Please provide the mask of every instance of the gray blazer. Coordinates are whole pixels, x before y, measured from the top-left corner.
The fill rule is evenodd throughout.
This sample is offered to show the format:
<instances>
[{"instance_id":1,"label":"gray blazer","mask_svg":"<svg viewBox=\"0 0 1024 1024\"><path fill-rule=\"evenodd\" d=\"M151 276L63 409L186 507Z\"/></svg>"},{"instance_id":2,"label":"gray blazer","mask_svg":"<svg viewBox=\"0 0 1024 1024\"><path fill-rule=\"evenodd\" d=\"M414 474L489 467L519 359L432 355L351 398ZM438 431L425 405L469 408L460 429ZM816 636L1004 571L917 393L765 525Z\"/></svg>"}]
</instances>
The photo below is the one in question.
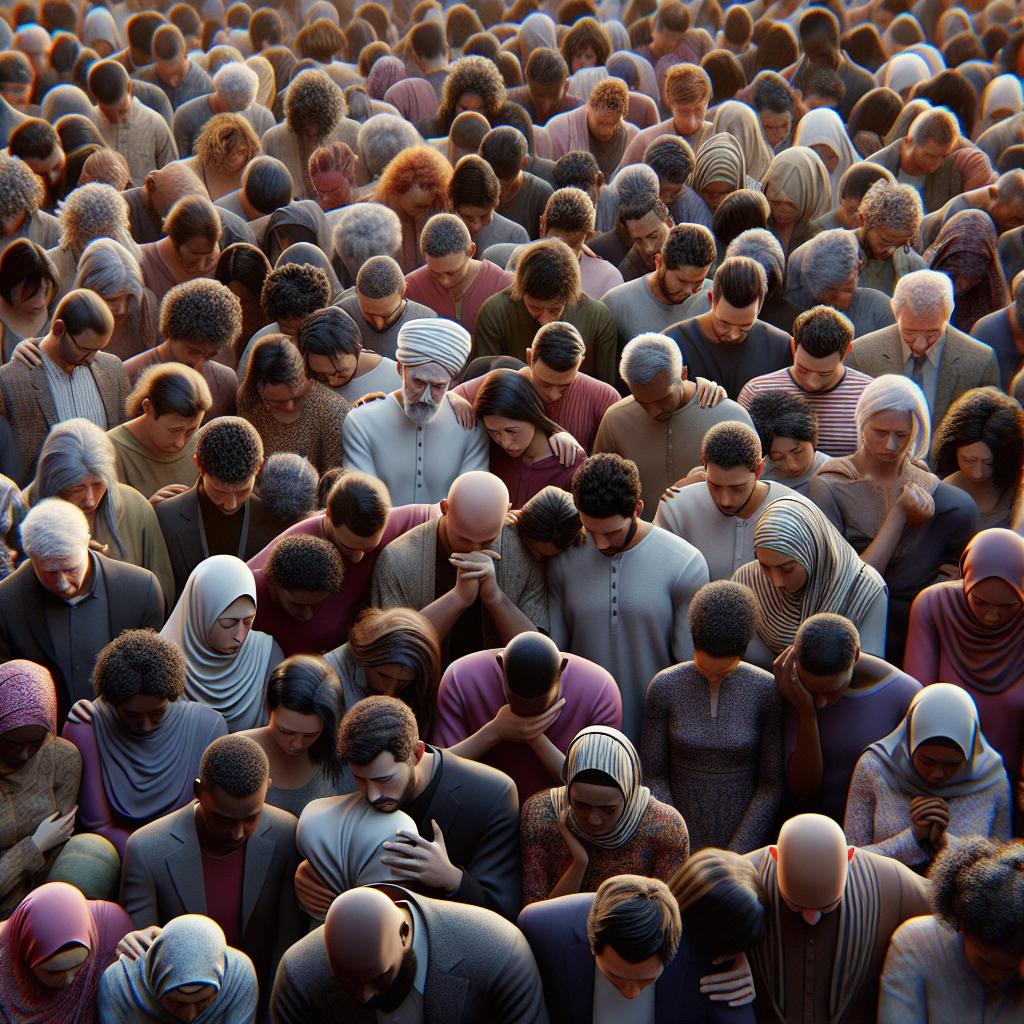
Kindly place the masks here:
<instances>
[{"instance_id":1,"label":"gray blazer","mask_svg":"<svg viewBox=\"0 0 1024 1024\"><path fill-rule=\"evenodd\" d=\"M396 885L377 885L393 899L412 902L425 920L429 953L423 1004L423 1021L436 1024L543 1024L548 1021L541 982L534 958L523 934L512 924L488 910L416 895ZM348 1024L376 1024L376 1013L358 1004L332 975L327 958L322 925L291 947L280 961L271 998L271 1020L276 1024L325 1024L334 1020Z\"/></svg>"}]
</instances>

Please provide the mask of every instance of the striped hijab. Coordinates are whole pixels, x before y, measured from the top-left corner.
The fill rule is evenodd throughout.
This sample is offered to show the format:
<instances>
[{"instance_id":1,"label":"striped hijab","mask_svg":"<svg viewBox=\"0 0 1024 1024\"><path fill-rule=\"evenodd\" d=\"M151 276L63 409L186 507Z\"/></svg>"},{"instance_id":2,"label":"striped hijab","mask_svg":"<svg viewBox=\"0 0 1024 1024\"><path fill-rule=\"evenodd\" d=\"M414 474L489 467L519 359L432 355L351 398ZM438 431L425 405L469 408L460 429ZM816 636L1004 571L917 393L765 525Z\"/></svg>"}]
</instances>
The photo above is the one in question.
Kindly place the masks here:
<instances>
[{"instance_id":1,"label":"striped hijab","mask_svg":"<svg viewBox=\"0 0 1024 1024\"><path fill-rule=\"evenodd\" d=\"M761 516L755 529L754 549L764 547L792 558L806 571L809 580L799 593L789 593L772 585L756 561L741 566L732 578L754 590L758 604L757 634L771 651L778 653L793 643L796 631L803 620L812 615L825 612L843 615L858 625L885 584L876 570L866 564L820 510L808 500L798 496L785 496L771 503Z\"/></svg>"},{"instance_id":2,"label":"striped hijab","mask_svg":"<svg viewBox=\"0 0 1024 1024\"><path fill-rule=\"evenodd\" d=\"M620 848L631 840L651 800L650 790L642 785L642 772L639 757L632 743L624 734L613 728L602 726L591 726L583 729L575 736L567 749L562 774L565 786L550 789L550 798L556 816L569 807L568 822L574 833L597 846L606 849ZM622 793L624 800L624 809L618 821L605 835L595 838L580 828L573 817L568 792L574 779L584 771L599 771L609 776Z\"/></svg>"}]
</instances>

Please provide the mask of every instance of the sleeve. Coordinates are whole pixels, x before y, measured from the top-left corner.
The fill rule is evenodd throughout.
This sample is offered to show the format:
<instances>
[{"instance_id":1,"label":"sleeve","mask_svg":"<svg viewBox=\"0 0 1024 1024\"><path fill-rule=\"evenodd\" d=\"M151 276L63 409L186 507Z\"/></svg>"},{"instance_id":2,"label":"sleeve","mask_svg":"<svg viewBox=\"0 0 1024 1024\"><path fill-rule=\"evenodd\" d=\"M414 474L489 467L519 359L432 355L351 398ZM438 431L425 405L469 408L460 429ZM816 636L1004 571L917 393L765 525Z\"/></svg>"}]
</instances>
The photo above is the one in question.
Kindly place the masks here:
<instances>
[{"instance_id":1,"label":"sleeve","mask_svg":"<svg viewBox=\"0 0 1024 1024\"><path fill-rule=\"evenodd\" d=\"M448 748L460 742L470 734L465 718L465 710L461 692L454 679L451 665L444 673L439 686L436 703L437 712L432 741L442 748Z\"/></svg>"},{"instance_id":2,"label":"sleeve","mask_svg":"<svg viewBox=\"0 0 1024 1024\"><path fill-rule=\"evenodd\" d=\"M742 854L759 847L766 842L782 802L783 790L782 743L782 702L773 683L760 719L758 733L759 738L758 783L749 803L728 845L729 849Z\"/></svg>"},{"instance_id":3,"label":"sleeve","mask_svg":"<svg viewBox=\"0 0 1024 1024\"><path fill-rule=\"evenodd\" d=\"M283 876L285 881L280 887L278 913L275 924L276 936L274 944L272 964L275 969L289 948L302 937L307 929L308 922L299 905L293 881L300 859L295 842L295 828L293 827L289 838L288 866Z\"/></svg>"},{"instance_id":4,"label":"sleeve","mask_svg":"<svg viewBox=\"0 0 1024 1024\"><path fill-rule=\"evenodd\" d=\"M342 434L342 462L345 470L364 472L374 477L377 473L370 436L363 421L368 417L356 409L353 414L347 417Z\"/></svg>"},{"instance_id":5,"label":"sleeve","mask_svg":"<svg viewBox=\"0 0 1024 1024\"><path fill-rule=\"evenodd\" d=\"M990 355L985 367L983 374L978 386L989 386L998 388L1001 387L998 360L994 349Z\"/></svg>"},{"instance_id":6,"label":"sleeve","mask_svg":"<svg viewBox=\"0 0 1024 1024\"><path fill-rule=\"evenodd\" d=\"M852 775L848 793L844 822L844 831L850 844L910 865L920 864L928 859L927 854L919 847L910 825L892 836L880 837L875 834L875 813L879 791L888 789L887 783L880 773L876 756L870 751L865 751L859 759Z\"/></svg>"},{"instance_id":7,"label":"sleeve","mask_svg":"<svg viewBox=\"0 0 1024 1024\"><path fill-rule=\"evenodd\" d=\"M931 588L927 588L914 599L910 612L903 666L905 672L925 686L939 681L939 664L942 645L932 613Z\"/></svg>"},{"instance_id":8,"label":"sleeve","mask_svg":"<svg viewBox=\"0 0 1024 1024\"><path fill-rule=\"evenodd\" d=\"M147 866L146 850L142 849L143 843L137 834L129 838L124 850L122 880L119 902L131 917L136 928L143 928L164 923L160 920L158 895L154 877Z\"/></svg>"},{"instance_id":9,"label":"sleeve","mask_svg":"<svg viewBox=\"0 0 1024 1024\"><path fill-rule=\"evenodd\" d=\"M606 410L601 419L592 448L592 454L605 453L617 453L613 427L609 421L608 411Z\"/></svg>"},{"instance_id":10,"label":"sleeve","mask_svg":"<svg viewBox=\"0 0 1024 1024\"><path fill-rule=\"evenodd\" d=\"M78 812L76 822L76 833L93 832L104 836L123 854L129 834L128 830L116 822L114 812L108 800L103 786L101 765L91 725L84 723L67 722L64 726L62 735L77 747L81 756L82 772L78 796Z\"/></svg>"},{"instance_id":11,"label":"sleeve","mask_svg":"<svg viewBox=\"0 0 1024 1024\"><path fill-rule=\"evenodd\" d=\"M4 899L16 889L34 889L35 882L46 868L45 858L29 834L4 851L0 857L0 899Z\"/></svg>"},{"instance_id":12,"label":"sleeve","mask_svg":"<svg viewBox=\"0 0 1024 1024\"><path fill-rule=\"evenodd\" d=\"M808 491L808 497L824 514L838 531L845 536L845 525L841 509L835 497L833 487L820 472L811 479Z\"/></svg>"},{"instance_id":13,"label":"sleeve","mask_svg":"<svg viewBox=\"0 0 1024 1024\"><path fill-rule=\"evenodd\" d=\"M143 565L156 576L163 594L165 608L174 601L176 592L174 576L165 539L156 516L154 507L146 500L138 505L142 529Z\"/></svg>"},{"instance_id":14,"label":"sleeve","mask_svg":"<svg viewBox=\"0 0 1024 1024\"><path fill-rule=\"evenodd\" d=\"M392 556L390 548L386 546L379 557L373 571L371 590L371 607L386 609L397 607L403 607L407 604L401 583L400 574L392 564L395 560Z\"/></svg>"},{"instance_id":15,"label":"sleeve","mask_svg":"<svg viewBox=\"0 0 1024 1024\"><path fill-rule=\"evenodd\" d=\"M749 380L740 391L736 401L748 411L755 396L755 392Z\"/></svg>"},{"instance_id":16,"label":"sleeve","mask_svg":"<svg viewBox=\"0 0 1024 1024\"><path fill-rule=\"evenodd\" d=\"M516 605L525 617L541 632L549 632L549 615L547 589L543 567L531 559L520 541L517 547L519 566L515 576L518 586Z\"/></svg>"},{"instance_id":17,"label":"sleeve","mask_svg":"<svg viewBox=\"0 0 1024 1024\"><path fill-rule=\"evenodd\" d=\"M641 762L644 768L644 780L656 800L672 805L670 781L671 768L670 757L669 730L670 713L673 703L671 692L671 682L662 671L652 679L647 689L645 699L645 714L642 733Z\"/></svg>"},{"instance_id":18,"label":"sleeve","mask_svg":"<svg viewBox=\"0 0 1024 1024\"><path fill-rule=\"evenodd\" d=\"M553 819L553 812L545 813L545 802L550 809L549 791L544 790L528 799L523 807L520 826L520 837L522 869L522 905L526 906L539 901L545 900L569 860L569 853L555 824L549 823L548 818Z\"/></svg>"},{"instance_id":19,"label":"sleeve","mask_svg":"<svg viewBox=\"0 0 1024 1024\"><path fill-rule=\"evenodd\" d=\"M158 632L162 627L165 621L165 614L166 604L161 586L156 576L150 574L146 593L138 628L151 628ZM166 543L164 549L166 554Z\"/></svg>"},{"instance_id":20,"label":"sleeve","mask_svg":"<svg viewBox=\"0 0 1024 1024\"><path fill-rule=\"evenodd\" d=\"M186 128L185 122L186 116L191 112L185 109L184 105L175 111L172 121L172 129L175 145L179 154L186 154L186 157L191 154L190 135Z\"/></svg>"},{"instance_id":21,"label":"sleeve","mask_svg":"<svg viewBox=\"0 0 1024 1024\"><path fill-rule=\"evenodd\" d=\"M861 621L856 623L861 641L861 648L865 653L883 657L885 653L886 628L888 605L888 592L884 589L879 591L867 609Z\"/></svg>"},{"instance_id":22,"label":"sleeve","mask_svg":"<svg viewBox=\"0 0 1024 1024\"><path fill-rule=\"evenodd\" d=\"M497 1024L547 1024L548 1016L544 1000L543 988L535 959L529 945L521 932L514 931L514 947L509 956L495 973L495 978L488 1002L489 1018Z\"/></svg>"},{"instance_id":23,"label":"sleeve","mask_svg":"<svg viewBox=\"0 0 1024 1024\"><path fill-rule=\"evenodd\" d=\"M709 570L703 556L695 548L690 565L677 576L672 592L673 614L673 625L672 654L676 662L682 662L691 659L693 655L693 641L688 620L689 602L700 587L709 582Z\"/></svg>"},{"instance_id":24,"label":"sleeve","mask_svg":"<svg viewBox=\"0 0 1024 1024\"><path fill-rule=\"evenodd\" d=\"M474 471L487 471L489 467L489 439L482 425L478 422L472 430L464 432L470 435L465 447L463 459L459 474Z\"/></svg>"},{"instance_id":25,"label":"sleeve","mask_svg":"<svg viewBox=\"0 0 1024 1024\"><path fill-rule=\"evenodd\" d=\"M929 1018L927 989L927 979L930 969L926 951L914 940L912 922L906 922L892 935L881 978L878 1020L888 1024L928 1024Z\"/></svg>"},{"instance_id":26,"label":"sleeve","mask_svg":"<svg viewBox=\"0 0 1024 1024\"><path fill-rule=\"evenodd\" d=\"M653 848L654 854L651 876L668 883L689 857L690 845L687 826L681 814L671 807L664 807L662 816L664 820L657 824L648 839Z\"/></svg>"},{"instance_id":27,"label":"sleeve","mask_svg":"<svg viewBox=\"0 0 1024 1024\"><path fill-rule=\"evenodd\" d=\"M473 357L496 356L504 354L501 342L501 327L498 314L500 298L504 292L499 292L489 298L481 305L475 321L473 335Z\"/></svg>"},{"instance_id":28,"label":"sleeve","mask_svg":"<svg viewBox=\"0 0 1024 1024\"><path fill-rule=\"evenodd\" d=\"M1012 825L1009 778L1000 780L996 796L990 832L990 837L999 842L1007 842L1011 837Z\"/></svg>"}]
</instances>

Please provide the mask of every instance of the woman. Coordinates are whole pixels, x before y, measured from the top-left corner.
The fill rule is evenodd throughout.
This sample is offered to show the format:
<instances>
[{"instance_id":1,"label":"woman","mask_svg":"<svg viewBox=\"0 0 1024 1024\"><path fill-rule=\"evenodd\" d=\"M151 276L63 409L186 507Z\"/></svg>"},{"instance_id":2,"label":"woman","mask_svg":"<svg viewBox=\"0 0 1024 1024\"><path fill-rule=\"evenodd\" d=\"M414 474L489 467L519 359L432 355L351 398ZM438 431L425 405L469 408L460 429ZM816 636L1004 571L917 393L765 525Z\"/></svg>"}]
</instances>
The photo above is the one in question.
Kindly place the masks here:
<instances>
[{"instance_id":1,"label":"woman","mask_svg":"<svg viewBox=\"0 0 1024 1024\"><path fill-rule=\"evenodd\" d=\"M194 155L182 160L183 164L193 171L202 181L211 200L216 200L229 193L241 188L242 173L249 162L261 153L260 141L249 121L238 113L220 113L214 115L203 127L194 144Z\"/></svg>"},{"instance_id":2,"label":"woman","mask_svg":"<svg viewBox=\"0 0 1024 1024\"><path fill-rule=\"evenodd\" d=\"M310 378L330 388L351 405L366 395L376 392L390 393L400 388L402 383L395 361L363 347L359 329L354 320L343 310L334 305L315 312L304 321L296 339Z\"/></svg>"},{"instance_id":3,"label":"woman","mask_svg":"<svg viewBox=\"0 0 1024 1024\"><path fill-rule=\"evenodd\" d=\"M591 726L580 731L567 748L563 770L564 785L531 796L523 806L521 828L523 906L542 900L580 892L593 892L605 879L618 874L639 874L668 881L683 864L690 853L687 826L678 811L653 797L642 783L640 759L630 740L618 730L603 726Z\"/></svg>"},{"instance_id":4,"label":"woman","mask_svg":"<svg viewBox=\"0 0 1024 1024\"><path fill-rule=\"evenodd\" d=\"M769 202L772 213L769 229L775 234L787 255L813 236L811 222L828 213L831 208L831 183L827 169L816 153L806 147L794 146L775 156L761 184L761 188Z\"/></svg>"},{"instance_id":5,"label":"woman","mask_svg":"<svg viewBox=\"0 0 1024 1024\"><path fill-rule=\"evenodd\" d=\"M93 7L83 18L80 36L83 45L96 51L100 58L104 58L121 49L123 45L116 20L105 7Z\"/></svg>"},{"instance_id":6,"label":"woman","mask_svg":"<svg viewBox=\"0 0 1024 1024\"><path fill-rule=\"evenodd\" d=\"M965 333L970 333L977 320L1005 306L1009 301L1008 290L1000 259L996 231L990 216L980 210L961 210L943 224L934 242L922 255L931 269L947 274L953 281L955 301L951 324Z\"/></svg>"},{"instance_id":7,"label":"woman","mask_svg":"<svg viewBox=\"0 0 1024 1024\"><path fill-rule=\"evenodd\" d=\"M342 766L336 750L337 730L344 711L344 698L337 674L321 657L303 654L290 657L279 662L267 679L266 706L269 716L268 724L242 733L257 743L268 757L272 782L266 797L266 802L299 816L307 804L322 797L333 796L349 786L342 786Z\"/></svg>"},{"instance_id":8,"label":"woman","mask_svg":"<svg viewBox=\"0 0 1024 1024\"><path fill-rule=\"evenodd\" d=\"M516 525L519 536L534 562L542 563L559 555L571 547L582 546L586 541L586 536L571 494L559 487L548 485L532 497L517 511L511 513Z\"/></svg>"},{"instance_id":9,"label":"woman","mask_svg":"<svg viewBox=\"0 0 1024 1024\"><path fill-rule=\"evenodd\" d=\"M561 44L561 53L571 74L583 68L604 67L612 49L610 40L604 27L593 17L578 19L563 37Z\"/></svg>"},{"instance_id":10,"label":"woman","mask_svg":"<svg viewBox=\"0 0 1024 1024\"><path fill-rule=\"evenodd\" d=\"M254 334L271 322L260 303L263 285L273 266L259 247L245 243L235 243L224 249L219 256L213 275L215 279L226 286L240 301L242 309L242 328L237 341L239 351L245 347ZM237 351L231 355L237 361Z\"/></svg>"},{"instance_id":11,"label":"woman","mask_svg":"<svg viewBox=\"0 0 1024 1024\"><path fill-rule=\"evenodd\" d=\"M103 297L115 318L115 330L105 351L116 356L124 361L159 344L159 304L153 294L144 284L140 264L135 254L113 239L102 237L90 242L86 247L78 263L78 270L71 287L92 289Z\"/></svg>"},{"instance_id":12,"label":"woman","mask_svg":"<svg viewBox=\"0 0 1024 1024\"><path fill-rule=\"evenodd\" d=\"M199 373L182 364L171 363L151 366L141 374L126 403L127 414L132 418L109 431L107 435L114 447L118 479L134 488L147 498L168 487L176 485L183 489L191 487L198 477L194 459L195 433L213 402L208 385Z\"/></svg>"},{"instance_id":13,"label":"woman","mask_svg":"<svg viewBox=\"0 0 1024 1024\"><path fill-rule=\"evenodd\" d=\"M908 51L899 53L888 61L879 71L877 76L881 85L898 93L905 99L915 85L928 79L931 74L928 64L920 54Z\"/></svg>"},{"instance_id":14,"label":"woman","mask_svg":"<svg viewBox=\"0 0 1024 1024\"><path fill-rule=\"evenodd\" d=\"M325 655L325 660L337 672L342 684L346 709L370 694L398 697L414 711L422 737L431 735L440 675L440 645L436 631L429 621L412 609L395 608L386 610L370 608L363 611L350 629L348 642Z\"/></svg>"},{"instance_id":15,"label":"woman","mask_svg":"<svg viewBox=\"0 0 1024 1024\"><path fill-rule=\"evenodd\" d=\"M76 887L60 882L48 883L30 892L0 929L0 1018L7 1024L92 1024L98 1020L96 1000L103 973L115 959L120 940L133 929L132 921L124 909L114 902L88 900Z\"/></svg>"},{"instance_id":16,"label":"woman","mask_svg":"<svg viewBox=\"0 0 1024 1024\"><path fill-rule=\"evenodd\" d=\"M175 918L165 925L142 957L132 960L123 956L105 971L100 982L98 1006L103 1024L171 1024L178 1021L191 1021L195 1024L248 1024L255 1019L258 999L258 981L251 961L243 952L227 946L223 930L216 922L202 915L188 914Z\"/></svg>"},{"instance_id":17,"label":"woman","mask_svg":"<svg viewBox=\"0 0 1024 1024\"><path fill-rule=\"evenodd\" d=\"M186 195L174 204L164 220L165 236L157 241L144 244L141 249L140 265L146 285L160 303L166 293L177 284L199 277L212 277L217 264L222 226L217 210L206 196Z\"/></svg>"},{"instance_id":18,"label":"woman","mask_svg":"<svg viewBox=\"0 0 1024 1024\"><path fill-rule=\"evenodd\" d=\"M773 157L772 151L765 141L757 116L748 104L729 99L718 107L714 116L713 129L714 133L725 133L735 138L739 144L745 159L746 170L755 180L760 180L767 171Z\"/></svg>"},{"instance_id":19,"label":"woman","mask_svg":"<svg viewBox=\"0 0 1024 1024\"><path fill-rule=\"evenodd\" d=\"M954 685L940 683L923 688L914 698L901 724L885 738L869 746L859 758L850 783L843 826L849 843L895 859L923 873L935 855L948 844L955 844L962 837L978 835L1001 840L1011 837L1010 788L1002 759L982 735L974 702L964 690Z\"/></svg>"},{"instance_id":20,"label":"woman","mask_svg":"<svg viewBox=\"0 0 1024 1024\"><path fill-rule=\"evenodd\" d=\"M110 557L146 568L155 574L168 602L174 594L173 574L165 542L152 505L135 488L118 481L114 445L102 429L86 419L72 419L56 424L50 431L42 448L34 478L24 492L30 507L47 498L58 497L75 505L85 513L93 541Z\"/></svg>"},{"instance_id":21,"label":"woman","mask_svg":"<svg viewBox=\"0 0 1024 1024\"><path fill-rule=\"evenodd\" d=\"M60 282L56 268L44 249L36 243L25 238L18 238L8 243L0 254L0 363L6 363L10 358L16 345L25 338L40 338L46 335L55 300L60 292Z\"/></svg>"},{"instance_id":22,"label":"woman","mask_svg":"<svg viewBox=\"0 0 1024 1024\"><path fill-rule=\"evenodd\" d=\"M322 384L310 380L298 348L285 335L273 334L264 337L254 346L247 371L238 393L238 413L252 424L260 434L267 457L278 451L289 451L307 457L320 474L342 463L342 427L350 405Z\"/></svg>"},{"instance_id":23,"label":"woman","mask_svg":"<svg viewBox=\"0 0 1024 1024\"><path fill-rule=\"evenodd\" d=\"M816 417L805 398L779 390L757 394L750 403L748 412L760 438L762 451L767 459L761 480L779 482L806 497L813 476L829 457L815 448L818 442L818 426Z\"/></svg>"},{"instance_id":24,"label":"woman","mask_svg":"<svg viewBox=\"0 0 1024 1024\"><path fill-rule=\"evenodd\" d=\"M831 182L831 205L834 209L838 205L840 197L839 182L846 170L861 159L853 146L842 120L835 111L827 108L817 108L804 115L798 123L794 136L794 146L810 148L819 156L829 173Z\"/></svg>"},{"instance_id":25,"label":"woman","mask_svg":"<svg viewBox=\"0 0 1024 1024\"><path fill-rule=\"evenodd\" d=\"M298 200L270 213L262 242L263 249L274 267L282 266L282 255L294 245L307 245L319 252L316 265L329 271L329 277L336 278L330 265L328 254L332 247L331 231L323 211L315 200ZM340 294L340 284L335 294ZM305 262L297 259L292 262Z\"/></svg>"},{"instance_id":26,"label":"woman","mask_svg":"<svg viewBox=\"0 0 1024 1024\"><path fill-rule=\"evenodd\" d=\"M691 186L703 199L710 213L714 214L726 196L739 189L747 188L757 191L761 190L761 183L748 177L743 152L738 141L729 134L712 135L697 151Z\"/></svg>"},{"instance_id":27,"label":"woman","mask_svg":"<svg viewBox=\"0 0 1024 1024\"><path fill-rule=\"evenodd\" d=\"M424 121L422 130L425 137L442 137L447 135L456 116L466 110L478 111L491 122L506 101L505 86L499 70L495 64L480 56L470 56L457 61L452 65L443 85L440 103L435 116Z\"/></svg>"},{"instance_id":28,"label":"woman","mask_svg":"<svg viewBox=\"0 0 1024 1024\"><path fill-rule=\"evenodd\" d=\"M1004 74L997 77L987 84L982 96L980 120L975 133L975 138L979 138L987 129L1004 120L1024 111L1024 95L1018 76Z\"/></svg>"},{"instance_id":29,"label":"woman","mask_svg":"<svg viewBox=\"0 0 1024 1024\"><path fill-rule=\"evenodd\" d=\"M396 83L388 89L383 98L384 102L394 107L404 119L417 129L437 114L439 106L439 96L427 80L415 76Z\"/></svg>"},{"instance_id":30,"label":"woman","mask_svg":"<svg viewBox=\"0 0 1024 1024\"><path fill-rule=\"evenodd\" d=\"M513 510L519 508L549 483L569 491L573 474L586 457L582 449L573 445L572 460L567 466L556 450L552 440L563 429L548 417L536 392L526 377L513 369L498 369L487 375L474 400L474 411L490 437L490 471L507 484Z\"/></svg>"},{"instance_id":31,"label":"woman","mask_svg":"<svg viewBox=\"0 0 1024 1024\"><path fill-rule=\"evenodd\" d=\"M239 559L230 555L212 555L201 562L192 571L172 612L160 635L176 644L184 654L187 668L186 689L188 697L220 711L231 732L262 727L266 722L264 693L270 672L283 658L281 650L269 635L252 629L257 606L255 581L252 571Z\"/></svg>"},{"instance_id":32,"label":"woman","mask_svg":"<svg viewBox=\"0 0 1024 1024\"><path fill-rule=\"evenodd\" d=\"M898 665L903 651L910 605L918 592L954 570L965 545L976 529L977 510L970 496L917 466L917 461L925 458L929 446L930 418L924 395L914 383L902 375L884 375L873 380L862 393L854 410L860 445L854 455L828 461L820 469L810 484L809 496L866 562L884 577L890 591L885 658Z\"/></svg>"},{"instance_id":33,"label":"woman","mask_svg":"<svg viewBox=\"0 0 1024 1024\"><path fill-rule=\"evenodd\" d=\"M1024 477L1024 413L1017 402L993 387L971 389L953 402L936 432L931 458L932 464L944 483L960 488L973 499L978 509L978 530L1009 526L1016 522Z\"/></svg>"},{"instance_id":34,"label":"woman","mask_svg":"<svg viewBox=\"0 0 1024 1024\"><path fill-rule=\"evenodd\" d=\"M691 600L688 619L694 645L694 660L658 672L647 689L642 754L646 780L656 798L676 808L687 822L692 850L711 846L746 853L769 842L783 795L782 752L782 704L772 674L742 662L753 635L757 606L748 588L721 579L701 587Z\"/></svg>"},{"instance_id":35,"label":"woman","mask_svg":"<svg viewBox=\"0 0 1024 1024\"><path fill-rule=\"evenodd\" d=\"M843 615L857 627L864 652L881 656L884 647L887 603L885 584L877 571L862 561L817 506L798 496L778 498L762 512L754 531L755 560L738 568L732 579L753 589L758 606L757 636L750 643L745 661L770 669L775 657L794 642L797 629L804 619L819 612Z\"/></svg>"}]
</instances>

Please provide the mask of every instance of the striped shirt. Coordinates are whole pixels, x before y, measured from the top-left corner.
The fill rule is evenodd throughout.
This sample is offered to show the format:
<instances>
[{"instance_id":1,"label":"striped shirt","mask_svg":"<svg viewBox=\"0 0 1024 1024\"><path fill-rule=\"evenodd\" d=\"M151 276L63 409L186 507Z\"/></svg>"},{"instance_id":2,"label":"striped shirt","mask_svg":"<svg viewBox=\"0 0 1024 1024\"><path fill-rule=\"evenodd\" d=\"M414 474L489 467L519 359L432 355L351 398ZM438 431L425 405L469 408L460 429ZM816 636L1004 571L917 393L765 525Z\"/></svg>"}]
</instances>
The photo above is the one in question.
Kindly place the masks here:
<instances>
[{"instance_id":1,"label":"striped shirt","mask_svg":"<svg viewBox=\"0 0 1024 1024\"><path fill-rule=\"evenodd\" d=\"M859 445L855 416L855 409L860 396L872 377L848 366L841 381L830 390L814 393L803 390L793 379L789 367L750 379L740 392L738 402L747 409L755 397L769 391L781 391L804 398L817 417L819 433L817 449L833 457L840 457L853 454Z\"/></svg>"},{"instance_id":2,"label":"striped shirt","mask_svg":"<svg viewBox=\"0 0 1024 1024\"><path fill-rule=\"evenodd\" d=\"M44 354L42 360L48 384L59 422L75 418L85 418L105 430L117 424L108 424L106 411L95 379L89 366L76 366L70 376Z\"/></svg>"}]
</instances>

